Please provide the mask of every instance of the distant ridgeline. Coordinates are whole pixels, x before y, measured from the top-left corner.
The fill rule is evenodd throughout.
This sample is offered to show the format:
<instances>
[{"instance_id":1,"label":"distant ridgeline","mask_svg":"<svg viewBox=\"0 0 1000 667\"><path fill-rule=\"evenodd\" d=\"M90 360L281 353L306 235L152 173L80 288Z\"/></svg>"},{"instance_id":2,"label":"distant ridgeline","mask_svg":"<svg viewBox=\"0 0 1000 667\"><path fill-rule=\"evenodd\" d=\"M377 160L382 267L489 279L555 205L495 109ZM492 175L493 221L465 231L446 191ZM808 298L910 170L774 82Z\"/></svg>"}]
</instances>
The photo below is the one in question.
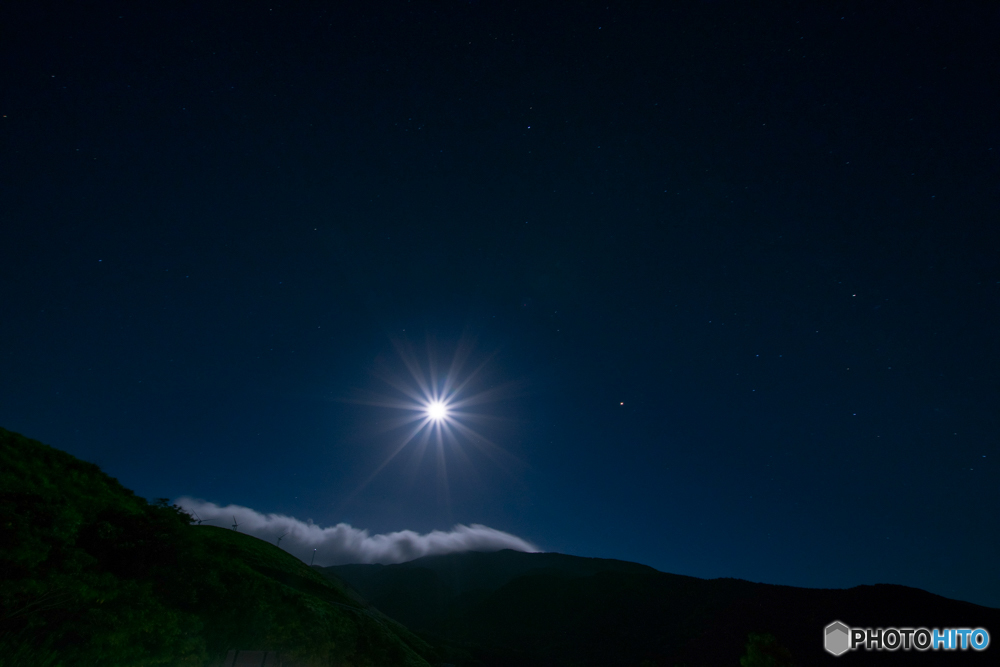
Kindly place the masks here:
<instances>
[{"instance_id":1,"label":"distant ridgeline","mask_svg":"<svg viewBox=\"0 0 1000 667\"><path fill-rule=\"evenodd\" d=\"M450 664L537 667L552 665L576 665L644 667L684 665L738 667L745 655L745 667L801 665L879 665L1000 664L1000 642L982 651L884 651L859 649L838 657L824 651L824 628L837 619L853 627L985 628L1000 641L1000 610L940 597L918 589L892 585L861 586L847 590L794 588L729 579L706 580L664 573L639 564L550 553L500 552L431 556L396 565L346 565L323 568L334 580L348 583L367 600L429 641ZM749 634L757 635L759 652L747 651ZM767 634L778 641L769 646Z\"/></svg>"},{"instance_id":2,"label":"distant ridgeline","mask_svg":"<svg viewBox=\"0 0 1000 667\"><path fill-rule=\"evenodd\" d=\"M0 665L30 667L92 665L121 667L133 665L220 665L236 652L270 651L285 665L394 665L425 666L436 659L426 643L346 590L277 547L253 537L217 527L190 525L190 517L163 501L151 505L91 464L33 440L0 428Z\"/></svg>"}]
</instances>

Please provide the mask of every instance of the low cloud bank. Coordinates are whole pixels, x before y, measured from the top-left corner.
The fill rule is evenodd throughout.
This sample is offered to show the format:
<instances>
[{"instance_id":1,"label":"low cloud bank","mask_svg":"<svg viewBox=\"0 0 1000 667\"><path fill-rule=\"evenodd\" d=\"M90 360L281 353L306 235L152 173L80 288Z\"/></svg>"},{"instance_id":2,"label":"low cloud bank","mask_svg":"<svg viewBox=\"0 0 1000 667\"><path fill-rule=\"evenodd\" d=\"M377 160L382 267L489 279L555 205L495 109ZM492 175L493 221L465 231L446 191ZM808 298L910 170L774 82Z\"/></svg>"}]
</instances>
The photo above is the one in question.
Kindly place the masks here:
<instances>
[{"instance_id":1,"label":"low cloud bank","mask_svg":"<svg viewBox=\"0 0 1000 667\"><path fill-rule=\"evenodd\" d=\"M280 547L308 563L316 549L315 564L324 566L354 563L400 563L424 556L466 551L495 551L506 549L528 552L539 552L538 548L517 536L477 524L456 526L450 531L433 531L424 535L406 530L383 534L370 535L367 530L358 529L344 523L325 528L296 518L277 514L262 514L252 509L236 505L219 506L213 503L182 496L174 502L211 525L228 528L232 526L234 515L241 531L276 544L281 535Z\"/></svg>"}]
</instances>

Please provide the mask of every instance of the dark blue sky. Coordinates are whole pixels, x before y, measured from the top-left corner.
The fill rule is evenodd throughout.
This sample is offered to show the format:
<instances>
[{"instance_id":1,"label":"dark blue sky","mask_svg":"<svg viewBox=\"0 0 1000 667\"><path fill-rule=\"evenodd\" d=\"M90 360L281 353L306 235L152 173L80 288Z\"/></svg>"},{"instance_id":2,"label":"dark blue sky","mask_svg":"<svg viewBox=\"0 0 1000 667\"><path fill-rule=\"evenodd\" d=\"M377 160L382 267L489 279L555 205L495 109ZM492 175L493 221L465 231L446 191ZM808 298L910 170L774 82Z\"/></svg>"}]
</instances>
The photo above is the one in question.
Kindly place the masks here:
<instances>
[{"instance_id":1,"label":"dark blue sky","mask_svg":"<svg viewBox=\"0 0 1000 667\"><path fill-rule=\"evenodd\" d=\"M890 582L1000 607L998 308L1000 304L1000 124L998 10L987 3L775 3L765 11L718 1L678 9L579 3L389 3L345 9L234 2L147 7L31 2L4 6L0 24L0 424L94 462L145 497L191 496L381 532L480 523L519 535L546 550L639 561L669 572L821 587ZM376 370L404 374L393 342L448 361L462 339L473 363L487 362L468 391L503 390L479 411L496 419L476 427L513 458L490 459L466 441L446 451L448 492L433 459L407 449L359 492L399 436L381 429L395 413L342 400L362 392L391 393Z\"/></svg>"}]
</instances>

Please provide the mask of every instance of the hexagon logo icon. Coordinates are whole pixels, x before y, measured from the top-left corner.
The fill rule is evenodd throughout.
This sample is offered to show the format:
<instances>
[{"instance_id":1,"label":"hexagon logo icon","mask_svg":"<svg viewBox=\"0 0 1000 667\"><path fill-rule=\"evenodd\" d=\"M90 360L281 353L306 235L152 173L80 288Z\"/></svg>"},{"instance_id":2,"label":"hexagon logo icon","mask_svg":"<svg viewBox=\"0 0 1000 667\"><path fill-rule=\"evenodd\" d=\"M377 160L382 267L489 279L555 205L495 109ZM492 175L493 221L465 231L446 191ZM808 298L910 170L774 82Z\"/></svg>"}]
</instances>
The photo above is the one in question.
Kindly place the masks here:
<instances>
[{"instance_id":1,"label":"hexagon logo icon","mask_svg":"<svg viewBox=\"0 0 1000 667\"><path fill-rule=\"evenodd\" d=\"M836 621L825 627L824 649L837 657L849 649L849 628L840 621Z\"/></svg>"}]
</instances>

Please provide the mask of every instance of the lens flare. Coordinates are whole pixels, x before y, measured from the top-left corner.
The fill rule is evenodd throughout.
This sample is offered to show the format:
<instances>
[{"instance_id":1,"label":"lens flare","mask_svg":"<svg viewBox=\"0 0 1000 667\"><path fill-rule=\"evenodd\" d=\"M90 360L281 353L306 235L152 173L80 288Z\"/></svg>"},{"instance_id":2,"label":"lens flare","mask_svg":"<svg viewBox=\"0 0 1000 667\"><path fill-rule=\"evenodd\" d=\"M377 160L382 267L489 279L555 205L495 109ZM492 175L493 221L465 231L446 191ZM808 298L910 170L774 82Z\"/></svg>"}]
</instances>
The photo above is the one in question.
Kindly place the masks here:
<instances>
[{"instance_id":1,"label":"lens flare","mask_svg":"<svg viewBox=\"0 0 1000 667\"><path fill-rule=\"evenodd\" d=\"M358 394L347 402L388 409L378 428L383 433L399 433L382 461L344 502L357 494L405 450L411 450L410 464L420 468L426 459L435 462L444 497L449 496L448 467L454 474L460 470L476 474L470 467L477 461L498 466L506 472L523 467L523 463L509 451L491 441L481 430L506 421L487 406L511 396L517 383L497 383L489 370L491 355L477 364L468 364L473 345L465 340L459 342L450 363L436 364L438 345L428 340L426 356L418 354L405 341L392 341L406 372L390 359L384 357L374 373L393 390L390 394Z\"/></svg>"}]
</instances>

